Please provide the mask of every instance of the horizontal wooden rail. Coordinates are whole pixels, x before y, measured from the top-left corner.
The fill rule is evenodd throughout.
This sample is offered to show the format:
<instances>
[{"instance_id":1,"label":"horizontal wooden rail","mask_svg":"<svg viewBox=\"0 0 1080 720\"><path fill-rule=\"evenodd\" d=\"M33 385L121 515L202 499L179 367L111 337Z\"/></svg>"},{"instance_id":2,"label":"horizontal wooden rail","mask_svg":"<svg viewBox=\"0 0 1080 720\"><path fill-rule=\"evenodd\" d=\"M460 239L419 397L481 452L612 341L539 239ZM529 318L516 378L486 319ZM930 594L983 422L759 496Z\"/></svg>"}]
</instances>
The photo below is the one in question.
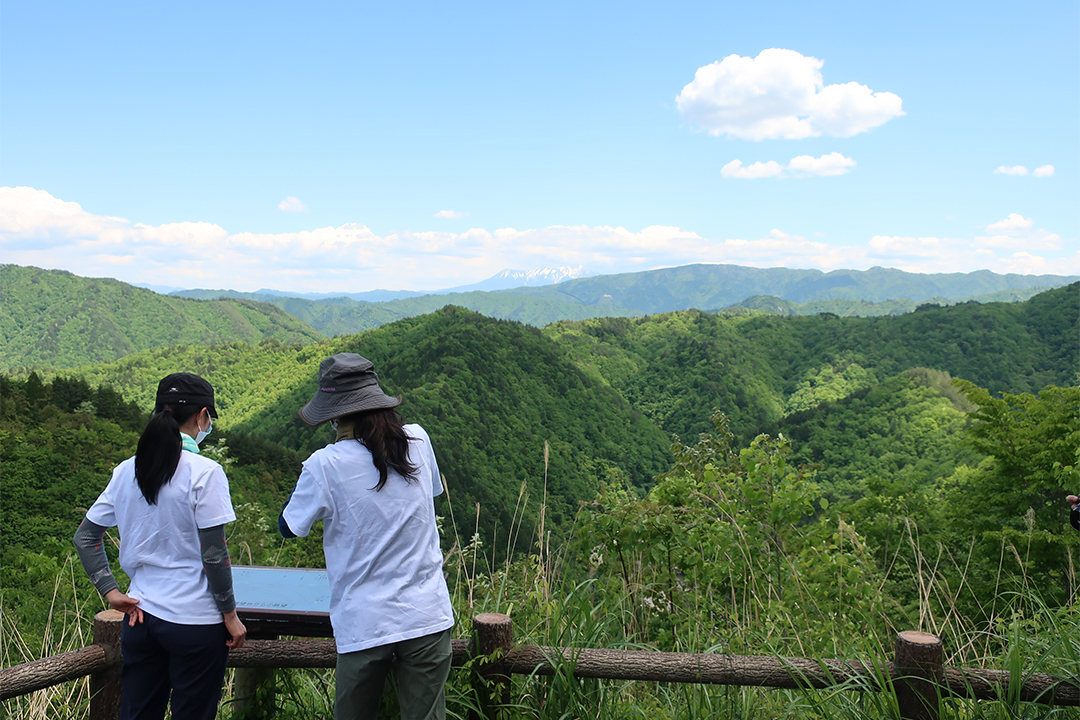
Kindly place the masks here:
<instances>
[{"instance_id":1,"label":"horizontal wooden rail","mask_svg":"<svg viewBox=\"0 0 1080 720\"><path fill-rule=\"evenodd\" d=\"M235 668L335 668L337 659L337 652L334 639L296 639L292 640L248 640L242 648L230 651L227 666ZM458 667L463 666L469 656L469 641L456 639L452 640L453 666Z\"/></svg>"},{"instance_id":2,"label":"horizontal wooden rail","mask_svg":"<svg viewBox=\"0 0 1080 720\"><path fill-rule=\"evenodd\" d=\"M994 700L1006 697L1013 678L1011 672L991 669L944 667L945 681L950 693L956 696L984 700ZM1080 687L1075 680L1065 679L1045 673L1031 673L1023 676L1023 683L1019 690L1019 699L1026 702L1062 706L1080 706Z\"/></svg>"},{"instance_id":3,"label":"horizontal wooden rail","mask_svg":"<svg viewBox=\"0 0 1080 720\"><path fill-rule=\"evenodd\" d=\"M833 687L846 684L859 685L855 689L872 689L870 679L874 677L873 668L863 663L834 660L817 661L801 658L780 658L773 656L747 656L679 653L612 649L583 649L525 646L510 651L502 662L508 671L515 674L554 674L558 665L571 663L576 677L637 681L714 684L799 689ZM892 668L882 672L888 675Z\"/></svg>"},{"instance_id":4,"label":"horizontal wooden rail","mask_svg":"<svg viewBox=\"0 0 1080 720\"><path fill-rule=\"evenodd\" d=\"M479 650L491 651L490 658L477 671L504 685L500 694L504 698L510 675L551 675L569 663L575 677L635 681L713 684L798 689L817 688L842 688L861 691L887 691L908 681L928 682L924 676L915 674L893 662L870 663L859 661L684 653L612 649L512 646L508 617L482 614L473 621L478 634L476 641L452 640L453 666L462 667ZM93 674L98 681L110 674L114 685L120 660L118 619L106 611L95 618L95 645L0 670L0 701ZM230 652L228 665L235 668L334 668L338 656L332 639L296 639L292 640L249 640L244 647ZM942 667L932 687L938 696L990 700L1008 696L1014 678L1008 671ZM1062 706L1080 706L1080 686L1074 681L1040 673L1025 675L1017 696L1023 701ZM493 623L503 634L494 645L482 636Z\"/></svg>"},{"instance_id":5,"label":"horizontal wooden rail","mask_svg":"<svg viewBox=\"0 0 1080 720\"><path fill-rule=\"evenodd\" d=\"M614 649L579 649L538 646L523 646L510 651L502 661L503 673L553 675L562 662L572 663L575 677L635 681L712 684L795 689L848 687L853 690L877 691L884 690L878 678L887 678L889 683L902 675L891 660L875 667L870 663L830 659L780 658L773 656L748 656L631 651ZM1005 696L1012 680L1011 673L1001 670L945 667L945 696L983 700L996 700ZM1080 706L1080 685L1050 674L1034 673L1025 676L1019 697L1022 701L1063 706Z\"/></svg>"},{"instance_id":6,"label":"horizontal wooden rail","mask_svg":"<svg viewBox=\"0 0 1080 720\"><path fill-rule=\"evenodd\" d=\"M28 663L0 669L0 701L26 694L102 671L114 663L119 664L121 660L118 656L111 662L106 648L100 645L90 646L37 660Z\"/></svg>"}]
</instances>

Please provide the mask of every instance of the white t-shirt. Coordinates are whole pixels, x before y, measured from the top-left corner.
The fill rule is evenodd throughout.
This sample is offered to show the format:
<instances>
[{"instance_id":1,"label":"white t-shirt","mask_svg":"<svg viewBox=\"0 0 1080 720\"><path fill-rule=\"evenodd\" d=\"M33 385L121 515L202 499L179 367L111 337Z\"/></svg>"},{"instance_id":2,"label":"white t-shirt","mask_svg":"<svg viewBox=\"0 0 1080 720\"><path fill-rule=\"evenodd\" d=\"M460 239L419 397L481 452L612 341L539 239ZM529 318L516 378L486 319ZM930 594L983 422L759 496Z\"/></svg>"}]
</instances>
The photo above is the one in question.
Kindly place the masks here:
<instances>
[{"instance_id":1,"label":"white t-shirt","mask_svg":"<svg viewBox=\"0 0 1080 720\"><path fill-rule=\"evenodd\" d=\"M177 624L204 625L222 623L222 615L214 601L202 563L198 531L236 520L231 502L228 481L222 468L217 462L188 451L182 451L178 465L171 479L160 488L155 506L146 502L135 479L134 458L129 458L116 467L108 485L85 515L90 521L105 527L117 526L120 534L120 564L132 581L127 594L140 600L139 607L154 616Z\"/></svg>"},{"instance_id":2,"label":"white t-shirt","mask_svg":"<svg viewBox=\"0 0 1080 720\"><path fill-rule=\"evenodd\" d=\"M374 490L380 476L366 447L356 440L342 440L317 451L305 461L295 490L282 514L290 529L299 536L307 536L315 520L324 520L324 550L331 589L330 611L338 653L347 653L419 637L448 629L455 623L442 567L443 561L432 498L442 492L439 470L427 433L419 425L411 424L404 427L410 437L408 461L419 468L416 482L408 482L392 468L381 491Z\"/></svg>"}]
</instances>

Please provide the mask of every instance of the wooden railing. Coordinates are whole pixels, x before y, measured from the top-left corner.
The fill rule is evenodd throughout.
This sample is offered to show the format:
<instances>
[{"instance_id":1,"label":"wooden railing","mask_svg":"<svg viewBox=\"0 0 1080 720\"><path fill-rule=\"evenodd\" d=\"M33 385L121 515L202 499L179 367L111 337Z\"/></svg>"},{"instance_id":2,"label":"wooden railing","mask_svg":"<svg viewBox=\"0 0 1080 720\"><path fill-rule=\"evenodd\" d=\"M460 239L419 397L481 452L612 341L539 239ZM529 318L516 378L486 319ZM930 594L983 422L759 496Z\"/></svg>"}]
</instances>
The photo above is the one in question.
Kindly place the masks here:
<instances>
[{"instance_id":1,"label":"wooden railing","mask_svg":"<svg viewBox=\"0 0 1080 720\"><path fill-rule=\"evenodd\" d=\"M560 667L569 668L575 677L635 681L693 683L797 689L828 688L895 693L902 718L937 720L942 699L953 698L989 700L1015 696L1024 701L1051 705L1080 706L1080 686L1075 681L1045 674L1028 674L1018 688L1013 685L1018 679L1007 671L943 666L942 642L934 635L912 631L898 633L894 661L875 663L841 660L681 653L514 645L510 618L500 614L482 614L475 617L473 640L453 640L453 665L458 668L475 656L483 659L474 666L486 694L480 704L494 715L499 705L510 703L510 675L553 675ZM97 613L94 622L94 645L21 665L0 669L0 701L90 675L91 679L90 720L113 720L119 713L121 656L118 642L123 614L110 610ZM243 648L229 652L230 668L333 668L338 656L332 639L298 639L294 640L249 640Z\"/></svg>"}]
</instances>

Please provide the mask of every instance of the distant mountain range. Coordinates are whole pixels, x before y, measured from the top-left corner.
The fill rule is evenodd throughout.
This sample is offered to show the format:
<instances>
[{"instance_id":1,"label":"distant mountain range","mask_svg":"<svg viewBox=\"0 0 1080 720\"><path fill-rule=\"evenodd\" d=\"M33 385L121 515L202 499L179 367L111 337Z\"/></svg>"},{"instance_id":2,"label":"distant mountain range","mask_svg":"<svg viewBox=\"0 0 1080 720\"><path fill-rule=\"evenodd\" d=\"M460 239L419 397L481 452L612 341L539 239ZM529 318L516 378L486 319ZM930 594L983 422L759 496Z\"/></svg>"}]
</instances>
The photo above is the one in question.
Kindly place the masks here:
<instances>
[{"instance_id":1,"label":"distant mountain range","mask_svg":"<svg viewBox=\"0 0 1080 720\"><path fill-rule=\"evenodd\" d=\"M577 302L588 306L605 305L626 310L633 314L649 314L685 309L718 310L740 302L753 295L770 295L799 303L838 299L878 302L903 299L921 303L937 298L952 300L975 297L1003 291L1066 285L1080 278L1076 276L998 274L985 270L968 273L918 274L895 269L875 267L865 271L851 270L823 271L697 264L673 268L571 280L555 285L536 288L519 288L510 292L557 300Z\"/></svg>"},{"instance_id":2,"label":"distant mountain range","mask_svg":"<svg viewBox=\"0 0 1080 720\"><path fill-rule=\"evenodd\" d=\"M513 270L507 269L486 280L470 285L461 286L443 291L438 291L432 294L444 294L477 291L492 291L507 290L522 287L530 287L551 285L573 279L595 276L595 274L580 268L561 267L559 268L538 268L528 271Z\"/></svg>"},{"instance_id":3,"label":"distant mountain range","mask_svg":"<svg viewBox=\"0 0 1080 720\"><path fill-rule=\"evenodd\" d=\"M479 291L496 291L522 287L543 286L583 277L589 277L595 274L581 268L560 267L556 268L537 268L527 271L506 269L481 282L434 291L385 290L381 289L351 293L307 293L262 289L249 293L230 290L169 288L160 290L156 286L140 285L156 291L178 296L202 299L212 299L220 297L242 297L250 299L263 296L300 298L315 301L328 299L345 298L361 302L383 302L432 295L441 295Z\"/></svg>"},{"instance_id":4,"label":"distant mountain range","mask_svg":"<svg viewBox=\"0 0 1080 720\"><path fill-rule=\"evenodd\" d=\"M552 284L539 284L576 271L541 269L528 272L506 271L480 284L532 282L512 289L429 294L374 301L342 296L314 299L269 292L253 293L216 290L189 290L165 296L115 280L83 278L61 271L6 265L0 266L0 368L71 368L93 362L107 362L140 350L179 344L274 340L289 343L306 343L323 336L348 335L455 305L495 318L513 320L540 327L559 321L612 317L635 317L693 308L709 312L799 315L824 313L867 316L904 314L923 304L1025 300L1040 291L1077 281L1078 277L1002 275L986 272L923 275L879 268L863 271L842 270L825 273L816 270L762 269L725 265L696 265L637 273L576 278ZM370 291L357 296L390 295L395 291Z\"/></svg>"},{"instance_id":5,"label":"distant mountain range","mask_svg":"<svg viewBox=\"0 0 1080 720\"><path fill-rule=\"evenodd\" d=\"M631 317L692 308L715 312L734 306L778 314L799 315L829 312L839 315L872 316L906 313L925 303L948 304L970 301L1022 301L1044 290L1077 281L1077 276L998 275L989 271L945 274L916 274L893 269L819 271L778 268L763 269L729 265L694 265L635 273L581 277L550 284L540 284L566 273L567 269L540 269L525 273L507 270L475 286L463 286L452 292L426 294L399 292L400 297L388 298L392 291L374 291L317 299L268 291L256 293L214 290L184 290L174 295L204 299L227 297L273 303L329 336L364 331L395 320L430 313L450 303L490 316L542 326L561 320L579 320L598 317ZM491 287L513 282L533 283L502 290L480 290L479 286ZM374 301L377 293L386 293L387 300Z\"/></svg>"}]
</instances>

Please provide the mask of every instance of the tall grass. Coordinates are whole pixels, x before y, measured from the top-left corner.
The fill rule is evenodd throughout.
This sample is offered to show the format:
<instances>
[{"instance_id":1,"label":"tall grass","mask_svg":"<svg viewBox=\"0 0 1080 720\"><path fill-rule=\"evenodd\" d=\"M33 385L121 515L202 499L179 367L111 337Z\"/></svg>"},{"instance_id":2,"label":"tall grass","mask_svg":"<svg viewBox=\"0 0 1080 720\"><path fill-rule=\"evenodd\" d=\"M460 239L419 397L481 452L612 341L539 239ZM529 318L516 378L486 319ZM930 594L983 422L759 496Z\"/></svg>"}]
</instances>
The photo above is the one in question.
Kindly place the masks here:
<instances>
[{"instance_id":1,"label":"tall grass","mask_svg":"<svg viewBox=\"0 0 1080 720\"><path fill-rule=\"evenodd\" d=\"M21 618L9 605L5 594L0 590L0 665L7 667L85 647L92 642L92 618L95 613L104 607L92 599L97 596L84 597L84 589L76 581L74 572L83 572L69 555L55 579L46 617L39 628L24 628L20 622ZM60 718L86 718L89 711L89 678L82 679L50 687L34 693L5 701L0 707L0 715L11 720L40 720Z\"/></svg>"},{"instance_id":2,"label":"tall grass","mask_svg":"<svg viewBox=\"0 0 1080 720\"><path fill-rule=\"evenodd\" d=\"M627 553L615 572L605 569L615 564L573 541L552 547L546 531L535 533L532 554L495 560L494 546L515 546L528 502L528 487L522 484L512 526L485 544L475 530L482 507L471 508L472 537L463 544L451 504L451 549L444 558L458 622L456 637L469 636L472 617L481 612L501 612L512 616L518 643L570 648L659 648L689 652L845 657L879 664L890 658L896 630L921 629L945 638L946 664L1006 669L1019 681L1033 671L1080 677L1080 614L1074 607L1049 607L1025 578L990 597L974 597L966 574L969 553L924 546L916 526L908 523L904 544L876 578L881 588L900 577L914 584L916 603L912 609L893 604L882 609L852 596L833 606L813 596L819 586L792 572L788 596L800 599L798 607L784 606L771 591L775 579L750 576L730 579L729 588L689 586L676 568L657 568L641 547ZM553 720L568 718L646 718L653 720L704 718L828 718L882 720L899 717L891 693L862 692L850 687L799 691L701 685L628 682L576 678L572 652L569 658L554 657L555 676L515 676L510 703L501 716ZM103 606L76 583L77 564L69 556L55 582L52 605L39 634L26 633L0 593L1 661L7 666L89 645L92 615ZM333 670L279 670L274 703L278 719L326 717L332 715ZM17 720L88 717L88 683L84 678L3 703L3 716ZM993 702L946 699L942 717L971 720L1080 717L1078 710L1022 703L1014 691ZM449 716L463 718L480 705L467 668L453 672L447 688ZM229 675L219 717L238 719ZM991 621L980 625L961 610L974 602ZM396 693L388 693L383 707L389 718L395 715ZM836 542L857 543L856 536L839 529ZM732 551L749 557L758 549L744 545ZM1023 549L1003 545L1002 556L1023 553ZM751 588L733 597L730 587Z\"/></svg>"}]
</instances>

